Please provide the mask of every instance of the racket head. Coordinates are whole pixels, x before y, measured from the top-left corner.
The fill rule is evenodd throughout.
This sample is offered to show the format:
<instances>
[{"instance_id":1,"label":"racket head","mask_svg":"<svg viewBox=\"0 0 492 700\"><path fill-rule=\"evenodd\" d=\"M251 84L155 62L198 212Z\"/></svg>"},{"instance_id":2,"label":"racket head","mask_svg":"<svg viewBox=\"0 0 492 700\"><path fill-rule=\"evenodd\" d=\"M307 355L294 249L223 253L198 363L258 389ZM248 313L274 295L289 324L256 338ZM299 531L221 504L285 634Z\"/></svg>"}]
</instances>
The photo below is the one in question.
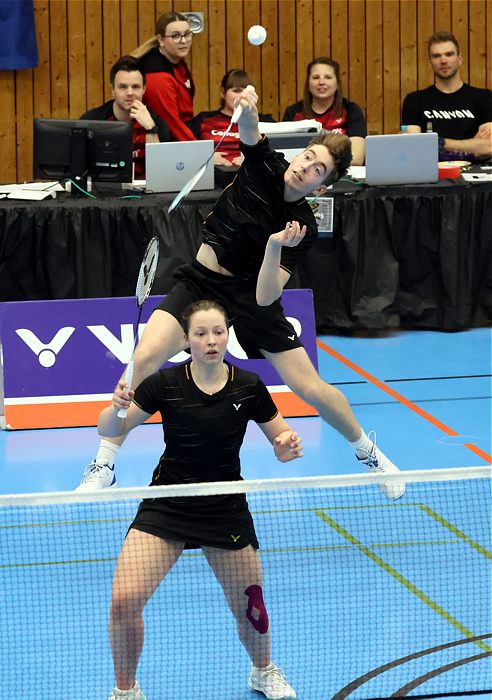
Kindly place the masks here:
<instances>
[{"instance_id":1,"label":"racket head","mask_svg":"<svg viewBox=\"0 0 492 700\"><path fill-rule=\"evenodd\" d=\"M136 286L135 295L138 307L140 308L148 297L150 293L155 277L159 256L159 241L157 237L153 237L149 242L145 251L140 268Z\"/></svg>"},{"instance_id":2,"label":"racket head","mask_svg":"<svg viewBox=\"0 0 492 700\"><path fill-rule=\"evenodd\" d=\"M182 188L171 203L168 209L168 214L175 210L183 200L190 193L201 178L205 172L208 163L210 159L208 159L199 169L195 174Z\"/></svg>"}]
</instances>

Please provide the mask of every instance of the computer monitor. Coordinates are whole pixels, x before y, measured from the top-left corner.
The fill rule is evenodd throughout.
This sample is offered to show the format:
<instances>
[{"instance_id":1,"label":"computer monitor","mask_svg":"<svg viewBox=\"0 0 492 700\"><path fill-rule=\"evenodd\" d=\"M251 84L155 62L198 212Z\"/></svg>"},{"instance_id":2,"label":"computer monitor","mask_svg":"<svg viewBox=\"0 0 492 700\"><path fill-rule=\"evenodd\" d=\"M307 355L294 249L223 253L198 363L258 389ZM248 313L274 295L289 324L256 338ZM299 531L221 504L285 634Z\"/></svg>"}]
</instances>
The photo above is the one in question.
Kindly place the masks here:
<instances>
[{"instance_id":1,"label":"computer monitor","mask_svg":"<svg viewBox=\"0 0 492 700\"><path fill-rule=\"evenodd\" d=\"M279 151L296 149L299 150L304 150L317 134L314 132L297 132L272 134L268 134L268 139L271 147L275 150L279 150Z\"/></svg>"},{"instance_id":2,"label":"computer monitor","mask_svg":"<svg viewBox=\"0 0 492 700\"><path fill-rule=\"evenodd\" d=\"M87 178L91 177L94 181L113 182L132 182L132 155L133 128L130 122L34 118L34 156L33 161L34 179L71 179L83 190L87 190Z\"/></svg>"},{"instance_id":3,"label":"computer monitor","mask_svg":"<svg viewBox=\"0 0 492 700\"><path fill-rule=\"evenodd\" d=\"M316 134L315 132L293 132L289 133L267 134L270 145L273 149L282 153L287 161L291 161L293 157L294 157L305 149Z\"/></svg>"}]
</instances>

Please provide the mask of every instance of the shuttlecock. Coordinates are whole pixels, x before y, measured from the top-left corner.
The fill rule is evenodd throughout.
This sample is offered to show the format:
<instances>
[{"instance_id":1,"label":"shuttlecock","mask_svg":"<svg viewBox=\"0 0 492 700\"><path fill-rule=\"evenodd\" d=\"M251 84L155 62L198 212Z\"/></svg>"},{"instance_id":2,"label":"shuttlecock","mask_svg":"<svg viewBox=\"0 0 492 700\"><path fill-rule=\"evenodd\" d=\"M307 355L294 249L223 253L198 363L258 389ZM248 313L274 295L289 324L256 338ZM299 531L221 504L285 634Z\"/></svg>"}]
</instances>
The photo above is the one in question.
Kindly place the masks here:
<instances>
[{"instance_id":1,"label":"shuttlecock","mask_svg":"<svg viewBox=\"0 0 492 700\"><path fill-rule=\"evenodd\" d=\"M266 39L267 35L266 29L260 25L254 25L249 28L247 35L248 40L250 44L255 45L259 45L263 44Z\"/></svg>"}]
</instances>

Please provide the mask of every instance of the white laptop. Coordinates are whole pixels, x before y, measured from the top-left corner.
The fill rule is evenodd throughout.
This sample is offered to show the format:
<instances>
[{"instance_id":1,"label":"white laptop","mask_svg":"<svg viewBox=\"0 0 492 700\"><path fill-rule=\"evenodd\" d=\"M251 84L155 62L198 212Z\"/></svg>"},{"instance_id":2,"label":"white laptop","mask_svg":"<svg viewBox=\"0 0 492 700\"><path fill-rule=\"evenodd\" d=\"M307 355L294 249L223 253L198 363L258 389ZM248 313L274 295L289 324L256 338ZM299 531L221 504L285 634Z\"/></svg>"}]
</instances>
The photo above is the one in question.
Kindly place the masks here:
<instances>
[{"instance_id":1,"label":"white laptop","mask_svg":"<svg viewBox=\"0 0 492 700\"><path fill-rule=\"evenodd\" d=\"M146 190L152 192L179 192L182 188L196 173L213 152L214 140L198 140L196 141L164 142L146 144ZM211 158L203 175L194 188L194 190L214 190L214 167L213 158Z\"/></svg>"},{"instance_id":2,"label":"white laptop","mask_svg":"<svg viewBox=\"0 0 492 700\"><path fill-rule=\"evenodd\" d=\"M438 182L438 134L434 132L421 134L398 134L367 136L365 142L366 183L370 185L396 185L416 183L422 184Z\"/></svg>"}]
</instances>

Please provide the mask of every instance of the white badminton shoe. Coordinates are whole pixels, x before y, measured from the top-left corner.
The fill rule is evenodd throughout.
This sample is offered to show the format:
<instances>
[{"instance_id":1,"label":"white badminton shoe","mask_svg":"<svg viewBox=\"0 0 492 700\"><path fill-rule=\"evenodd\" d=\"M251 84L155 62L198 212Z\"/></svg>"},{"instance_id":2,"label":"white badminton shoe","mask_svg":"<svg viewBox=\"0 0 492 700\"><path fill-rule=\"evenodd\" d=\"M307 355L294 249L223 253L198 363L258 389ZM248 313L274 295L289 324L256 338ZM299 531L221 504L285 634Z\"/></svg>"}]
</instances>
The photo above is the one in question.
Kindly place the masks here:
<instances>
[{"instance_id":1,"label":"white badminton shoe","mask_svg":"<svg viewBox=\"0 0 492 700\"><path fill-rule=\"evenodd\" d=\"M373 444L370 451L364 451L366 455L364 458L357 455L357 459L367 466L368 470L375 473L388 474L399 473L400 471L386 456L376 445L376 434L372 430L367 436L372 440ZM395 482L383 483L379 484L381 490L388 499L397 500L403 496L405 492L406 486L404 482Z\"/></svg>"},{"instance_id":2,"label":"white badminton shoe","mask_svg":"<svg viewBox=\"0 0 492 700\"><path fill-rule=\"evenodd\" d=\"M286 682L283 671L272 663L264 668L258 668L253 666L248 681L249 687L256 691L263 693L268 700L289 700L297 698L296 691Z\"/></svg>"},{"instance_id":3,"label":"white badminton shoe","mask_svg":"<svg viewBox=\"0 0 492 700\"><path fill-rule=\"evenodd\" d=\"M88 466L85 471L79 486L76 487L75 491L89 491L102 489L112 487L116 487L116 478L114 468L109 466L109 462L106 460L101 460L98 462L94 459Z\"/></svg>"},{"instance_id":4,"label":"white badminton shoe","mask_svg":"<svg viewBox=\"0 0 492 700\"><path fill-rule=\"evenodd\" d=\"M136 681L134 687L128 690L121 690L117 688L114 688L109 697L108 700L146 700L146 699L139 686L138 681Z\"/></svg>"}]
</instances>

